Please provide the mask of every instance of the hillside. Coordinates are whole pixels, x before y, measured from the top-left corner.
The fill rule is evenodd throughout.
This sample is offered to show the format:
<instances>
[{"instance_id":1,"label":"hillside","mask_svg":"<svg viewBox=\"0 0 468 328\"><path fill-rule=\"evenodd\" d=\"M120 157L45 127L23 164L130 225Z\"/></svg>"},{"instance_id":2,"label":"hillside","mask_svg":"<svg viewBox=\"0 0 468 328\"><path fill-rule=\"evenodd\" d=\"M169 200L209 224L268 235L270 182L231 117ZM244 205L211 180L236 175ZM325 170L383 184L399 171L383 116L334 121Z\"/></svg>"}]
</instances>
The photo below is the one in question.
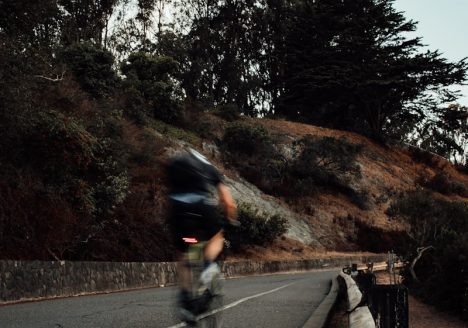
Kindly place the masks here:
<instances>
[{"instance_id":1,"label":"hillside","mask_svg":"<svg viewBox=\"0 0 468 328\"><path fill-rule=\"evenodd\" d=\"M275 139L275 148L280 150L285 157L290 156L295 143L302 138L309 136L320 138L328 137L341 142L358 145L360 149L355 161L360 173L356 176L345 181L349 186L340 191L340 186L328 186L322 183L313 193L291 196L276 192L271 192L271 188L253 172L236 164L223 142L226 126L234 125L210 114L201 113L197 119L191 118L192 125L191 130L184 130L161 123L156 124L150 131L155 134L155 140L163 140L167 144L157 152L157 163L163 163L167 157L186 147L194 147L208 157L223 172L236 200L242 206L246 205L270 216L277 214L287 219L288 229L284 237L265 247L255 247L256 251L244 252L245 256L260 258L271 257L271 253L283 254L284 257L305 257L322 252L366 251L385 252L398 247L397 243L407 238L405 231L410 228L404 221L392 219L386 212L391 204L401 193L421 187L435 176L445 173L448 180L453 180L468 187L468 176L458 171L445 159L428 154L430 160L424 159L426 163L416 160L419 153L396 146L382 146L360 135L281 120L242 118L236 124L254 127L262 126ZM468 202L466 187L460 195L436 192L439 197ZM247 158L241 157L243 161L249 162L260 169L265 163L254 156ZM148 171L138 168L134 181L148 181L144 176ZM128 134L138 134L138 128L129 124L126 129ZM165 190L163 186L156 191L157 199L163 199ZM197 126L201 121L213 128L208 131ZM285 183L294 184L298 182L290 180ZM230 254L237 258L243 255ZM165 215L162 207L160 216ZM139 187L144 188L145 182ZM339 158L341 154L334 154Z\"/></svg>"},{"instance_id":2,"label":"hillside","mask_svg":"<svg viewBox=\"0 0 468 328\"><path fill-rule=\"evenodd\" d=\"M287 232L280 238L228 249L225 255L231 258L305 258L331 252L386 252L406 244L411 226L403 219L395 219L387 214L389 208L403 192L423 187L441 199L468 202L468 177L442 158L423 152L378 144L360 135L281 120L242 118L229 122L211 113L196 111L187 113L180 125L176 126L150 119L144 124L133 123L124 117L112 123L114 168L107 168L114 175L101 178L91 164L82 164L83 148L71 148L73 144L53 144L55 148L40 148L26 139L21 157L37 158L28 164L18 162L16 170L5 164L2 188L2 242L0 256L6 259L48 259L150 261L173 260L174 254L167 226L166 186L163 166L169 157L187 147L193 147L207 156L223 173L242 212L250 220L278 217L286 221ZM94 192L95 199L103 199L96 206L112 201L114 205L106 213L89 215L77 205L88 206L86 192L107 188L99 193ZM74 140L66 124L56 137ZM52 180L52 167L70 180ZM79 146L87 140L80 136L76 142ZM88 173L80 176L81 164ZM79 171L70 171L77 165Z\"/></svg>"}]
</instances>

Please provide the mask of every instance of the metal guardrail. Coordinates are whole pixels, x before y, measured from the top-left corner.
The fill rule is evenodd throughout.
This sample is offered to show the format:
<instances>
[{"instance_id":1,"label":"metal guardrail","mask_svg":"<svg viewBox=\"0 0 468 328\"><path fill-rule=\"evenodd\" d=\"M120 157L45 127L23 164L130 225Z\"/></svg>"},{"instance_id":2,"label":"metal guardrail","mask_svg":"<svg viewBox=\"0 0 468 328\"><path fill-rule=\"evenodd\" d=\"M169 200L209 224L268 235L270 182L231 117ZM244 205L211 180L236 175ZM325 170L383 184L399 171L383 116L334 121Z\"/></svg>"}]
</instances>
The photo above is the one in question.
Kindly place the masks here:
<instances>
[{"instance_id":1,"label":"metal guardrail","mask_svg":"<svg viewBox=\"0 0 468 328\"><path fill-rule=\"evenodd\" d=\"M357 284L353 276L357 276L359 271L366 270L370 272L385 270L392 273L394 268L401 268L403 263L395 261L394 255L389 253L389 257L387 262L373 263L359 266L355 265L351 268L345 268L339 275L345 283L347 292L348 309L349 317L349 328L374 328L378 327L393 328L408 328L407 312L407 293L400 291L401 288L392 288L396 285L389 285L389 289L395 289L395 293L387 292L384 287L376 288L375 281L375 275L372 280L368 277L361 277L361 279L368 278L369 282L364 283L364 289L367 294L367 298L373 294L373 299L366 299ZM363 305L369 301L371 306ZM390 326L385 324L388 320ZM377 324L374 318L374 315L377 319ZM397 305L401 303L402 307Z\"/></svg>"}]
</instances>

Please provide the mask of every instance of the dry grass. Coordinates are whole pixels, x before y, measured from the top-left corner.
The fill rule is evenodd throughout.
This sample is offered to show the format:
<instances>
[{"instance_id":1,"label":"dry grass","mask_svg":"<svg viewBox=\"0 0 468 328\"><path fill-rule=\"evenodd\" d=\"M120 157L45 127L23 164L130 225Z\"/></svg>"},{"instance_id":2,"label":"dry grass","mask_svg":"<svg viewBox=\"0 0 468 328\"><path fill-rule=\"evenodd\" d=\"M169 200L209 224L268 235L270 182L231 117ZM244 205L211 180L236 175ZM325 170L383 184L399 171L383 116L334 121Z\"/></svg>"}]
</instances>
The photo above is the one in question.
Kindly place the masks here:
<instances>
[{"instance_id":1,"label":"dry grass","mask_svg":"<svg viewBox=\"0 0 468 328\"><path fill-rule=\"evenodd\" d=\"M335 216L344 216L348 215L361 218L369 224L387 230L400 230L406 228L399 223L389 220L385 212L397 193L414 189L417 185L416 181L421 174L432 176L441 171L446 172L451 178L468 186L468 175L458 172L452 164L440 157L437 157L437 165L429 166L413 161L409 150L392 147L386 147L356 133L335 130L281 120L259 119L246 119L249 124L261 124L274 134L287 135L297 139L309 134L321 137L345 138L349 143L360 144L364 145L362 154L358 156L358 161L361 167L362 175L360 182L360 188L368 193L374 204L370 210L361 210L354 205L345 197L335 194L323 194L314 199L314 207L323 214L319 220L329 220ZM452 196L451 200L468 201L468 197Z\"/></svg>"},{"instance_id":2,"label":"dry grass","mask_svg":"<svg viewBox=\"0 0 468 328\"><path fill-rule=\"evenodd\" d=\"M253 246L249 247L244 253L236 255L228 255L226 258L227 261L248 260L271 261L288 260L298 260L318 258L361 256L368 256L375 255L374 253L364 252L339 252L314 249L313 247L307 246L297 241L287 238L283 238L274 241L272 244L267 247Z\"/></svg>"}]
</instances>

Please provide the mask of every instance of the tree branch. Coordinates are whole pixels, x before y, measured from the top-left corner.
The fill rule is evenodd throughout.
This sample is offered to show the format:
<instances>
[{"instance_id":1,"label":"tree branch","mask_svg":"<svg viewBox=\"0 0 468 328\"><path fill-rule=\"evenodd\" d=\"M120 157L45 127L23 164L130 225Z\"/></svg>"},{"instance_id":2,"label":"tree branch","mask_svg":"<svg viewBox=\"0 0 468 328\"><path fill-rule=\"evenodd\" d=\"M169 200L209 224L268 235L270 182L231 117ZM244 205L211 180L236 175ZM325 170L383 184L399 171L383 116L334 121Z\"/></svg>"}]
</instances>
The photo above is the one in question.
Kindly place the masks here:
<instances>
[{"instance_id":1,"label":"tree branch","mask_svg":"<svg viewBox=\"0 0 468 328\"><path fill-rule=\"evenodd\" d=\"M417 252L418 254L413 260L410 266L410 272L412 277L415 282L420 282L415 273L414 268L417 262L422 256L424 252L430 249L434 249L434 247L432 246L429 246L425 247L421 247L417 248Z\"/></svg>"},{"instance_id":2,"label":"tree branch","mask_svg":"<svg viewBox=\"0 0 468 328\"><path fill-rule=\"evenodd\" d=\"M62 81L64 77L65 72L64 70L59 78L59 75L56 75L56 78L52 78L40 75L34 75L35 77L40 78L53 82L57 82Z\"/></svg>"}]
</instances>

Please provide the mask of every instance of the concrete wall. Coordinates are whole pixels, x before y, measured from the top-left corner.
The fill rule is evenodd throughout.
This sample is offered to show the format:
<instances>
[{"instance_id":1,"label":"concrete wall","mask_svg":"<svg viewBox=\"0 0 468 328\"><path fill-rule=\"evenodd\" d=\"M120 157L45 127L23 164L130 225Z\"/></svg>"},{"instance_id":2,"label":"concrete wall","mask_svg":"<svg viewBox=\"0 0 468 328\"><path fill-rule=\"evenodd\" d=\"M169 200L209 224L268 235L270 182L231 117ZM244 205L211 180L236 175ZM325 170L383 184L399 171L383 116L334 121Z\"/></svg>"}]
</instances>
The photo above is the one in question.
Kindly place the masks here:
<instances>
[{"instance_id":1,"label":"concrete wall","mask_svg":"<svg viewBox=\"0 0 468 328\"><path fill-rule=\"evenodd\" d=\"M113 262L26 261L25 261L0 261L0 303L6 303L38 299L108 292L139 288L164 286L176 283L176 268L173 262L144 263L134 262L127 263ZM269 262L257 261L225 262L221 264L222 270L227 278L237 276L274 273L290 271L303 271L326 268L347 266L351 263L365 263L369 261L383 261L386 256L363 257L353 256L355 257L314 259L298 261L273 261Z\"/></svg>"}]
</instances>

